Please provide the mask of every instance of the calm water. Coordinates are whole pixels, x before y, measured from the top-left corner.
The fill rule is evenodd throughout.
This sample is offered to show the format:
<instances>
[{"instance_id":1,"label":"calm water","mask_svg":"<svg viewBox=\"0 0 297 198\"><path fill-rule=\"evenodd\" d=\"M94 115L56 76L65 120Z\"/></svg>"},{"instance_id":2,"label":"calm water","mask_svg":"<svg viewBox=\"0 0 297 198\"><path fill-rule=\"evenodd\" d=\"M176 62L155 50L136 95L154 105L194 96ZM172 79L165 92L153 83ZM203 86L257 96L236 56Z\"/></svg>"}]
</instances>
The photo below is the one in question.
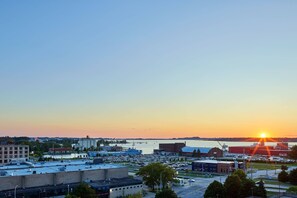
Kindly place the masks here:
<instances>
[{"instance_id":1,"label":"calm water","mask_svg":"<svg viewBox=\"0 0 297 198\"><path fill-rule=\"evenodd\" d=\"M192 140L148 140L142 139L144 140L127 140L127 142L129 143L121 145L125 148L130 148L134 147L135 148L143 151L143 154L152 154L154 149L158 149L159 147L159 143L173 143L177 142L182 143L186 143L187 146L207 147L217 147L221 148L221 147L217 141L212 141ZM251 145L256 142L225 142L221 141L219 142L223 145L224 143L229 146L247 146ZM297 142L290 142L288 146L292 146L297 144ZM267 145L276 145L276 143L268 142Z\"/></svg>"}]
</instances>

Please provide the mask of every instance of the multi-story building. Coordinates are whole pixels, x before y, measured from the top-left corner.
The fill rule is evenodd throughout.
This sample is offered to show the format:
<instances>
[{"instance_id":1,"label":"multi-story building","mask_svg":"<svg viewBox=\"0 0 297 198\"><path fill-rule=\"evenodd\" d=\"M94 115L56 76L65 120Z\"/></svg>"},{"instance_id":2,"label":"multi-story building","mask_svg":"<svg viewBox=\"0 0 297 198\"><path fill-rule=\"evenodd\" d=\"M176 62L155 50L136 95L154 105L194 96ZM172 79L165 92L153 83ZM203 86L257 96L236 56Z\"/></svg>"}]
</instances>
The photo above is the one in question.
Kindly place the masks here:
<instances>
[{"instance_id":1,"label":"multi-story building","mask_svg":"<svg viewBox=\"0 0 297 198\"><path fill-rule=\"evenodd\" d=\"M88 149L94 147L92 148L97 148L97 142L98 140L97 139L86 137L88 138L83 138L79 139L78 144L75 145L75 147L81 149L81 150Z\"/></svg>"},{"instance_id":2,"label":"multi-story building","mask_svg":"<svg viewBox=\"0 0 297 198\"><path fill-rule=\"evenodd\" d=\"M7 144L5 145L0 145L0 165L4 165L9 163L12 161L27 161L29 158L29 146L27 145L13 145Z\"/></svg>"}]
</instances>

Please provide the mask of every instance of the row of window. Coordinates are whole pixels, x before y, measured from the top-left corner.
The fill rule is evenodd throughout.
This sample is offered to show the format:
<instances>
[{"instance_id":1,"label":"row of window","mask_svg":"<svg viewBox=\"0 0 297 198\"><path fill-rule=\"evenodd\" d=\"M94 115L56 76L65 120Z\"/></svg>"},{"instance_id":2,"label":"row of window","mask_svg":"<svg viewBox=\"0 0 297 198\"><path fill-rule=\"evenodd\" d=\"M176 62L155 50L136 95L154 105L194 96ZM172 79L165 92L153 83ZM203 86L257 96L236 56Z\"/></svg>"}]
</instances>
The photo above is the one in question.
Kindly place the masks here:
<instances>
[{"instance_id":1,"label":"row of window","mask_svg":"<svg viewBox=\"0 0 297 198\"><path fill-rule=\"evenodd\" d=\"M24 150L22 149L27 150L30 148L26 147L0 147L0 152L2 150L6 150L4 151L9 150Z\"/></svg>"},{"instance_id":2,"label":"row of window","mask_svg":"<svg viewBox=\"0 0 297 198\"><path fill-rule=\"evenodd\" d=\"M0 155L0 158L23 158L29 155L25 155L19 154L21 155Z\"/></svg>"},{"instance_id":3,"label":"row of window","mask_svg":"<svg viewBox=\"0 0 297 198\"><path fill-rule=\"evenodd\" d=\"M18 154L26 154L24 155L28 154L28 151L22 152L9 152L9 153L6 151L5 151L1 153L0 151L0 156L5 155L11 154L9 155Z\"/></svg>"},{"instance_id":4,"label":"row of window","mask_svg":"<svg viewBox=\"0 0 297 198\"><path fill-rule=\"evenodd\" d=\"M116 188L112 190L117 191L120 190L118 191L122 190L136 188L142 188L142 185L138 185L136 186L132 186L128 187Z\"/></svg>"},{"instance_id":5,"label":"row of window","mask_svg":"<svg viewBox=\"0 0 297 198\"><path fill-rule=\"evenodd\" d=\"M5 154L9 154L7 153L11 154L15 153L13 154L22 153L28 153L28 151L13 151L15 152L11 151L3 151L1 152L0 150L0 155L1 153Z\"/></svg>"}]
</instances>

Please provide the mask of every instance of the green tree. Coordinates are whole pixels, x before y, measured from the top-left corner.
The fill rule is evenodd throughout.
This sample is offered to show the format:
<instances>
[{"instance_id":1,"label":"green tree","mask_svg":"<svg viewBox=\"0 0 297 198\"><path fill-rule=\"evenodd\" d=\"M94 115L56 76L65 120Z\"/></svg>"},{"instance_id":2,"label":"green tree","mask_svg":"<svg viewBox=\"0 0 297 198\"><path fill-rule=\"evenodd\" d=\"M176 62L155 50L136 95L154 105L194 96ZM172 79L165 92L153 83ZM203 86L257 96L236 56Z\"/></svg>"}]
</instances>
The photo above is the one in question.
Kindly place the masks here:
<instances>
[{"instance_id":1,"label":"green tree","mask_svg":"<svg viewBox=\"0 0 297 198\"><path fill-rule=\"evenodd\" d=\"M284 170L282 170L278 175L278 181L283 182L288 182L289 180L289 174Z\"/></svg>"},{"instance_id":2,"label":"green tree","mask_svg":"<svg viewBox=\"0 0 297 198\"><path fill-rule=\"evenodd\" d=\"M166 165L164 165L160 163L152 163L139 169L138 173L136 174L142 176L144 181L146 185L152 189L154 192L155 188L155 185L162 185L162 189L166 188L169 182L173 181L176 175L176 171L174 170L170 167Z\"/></svg>"},{"instance_id":3,"label":"green tree","mask_svg":"<svg viewBox=\"0 0 297 198\"><path fill-rule=\"evenodd\" d=\"M70 198L75 198L75 196L79 198L97 198L97 196L95 190L90 187L85 183L82 183L78 186L77 186L69 196L73 196Z\"/></svg>"},{"instance_id":4,"label":"green tree","mask_svg":"<svg viewBox=\"0 0 297 198\"><path fill-rule=\"evenodd\" d=\"M200 158L201 157L201 153L200 149L198 149L196 155L196 157Z\"/></svg>"},{"instance_id":5,"label":"green tree","mask_svg":"<svg viewBox=\"0 0 297 198\"><path fill-rule=\"evenodd\" d=\"M215 197L220 198L224 198L225 196L225 189L222 183L219 182L215 180L216 181L214 181L210 184L209 185L206 190L204 194L204 198L211 198Z\"/></svg>"},{"instance_id":6,"label":"green tree","mask_svg":"<svg viewBox=\"0 0 297 198\"><path fill-rule=\"evenodd\" d=\"M234 198L238 198L240 193L241 182L240 178L236 175L231 175L229 176L228 176L224 184L225 190L226 188L226 193L227 197Z\"/></svg>"},{"instance_id":7,"label":"green tree","mask_svg":"<svg viewBox=\"0 0 297 198\"><path fill-rule=\"evenodd\" d=\"M163 189L163 190L157 193L156 192L155 198L178 198L177 194L171 189Z\"/></svg>"},{"instance_id":8,"label":"green tree","mask_svg":"<svg viewBox=\"0 0 297 198\"><path fill-rule=\"evenodd\" d=\"M247 176L243 170L239 169L235 170L232 174L233 175L237 175L240 179L241 181L245 180Z\"/></svg>"},{"instance_id":9,"label":"green tree","mask_svg":"<svg viewBox=\"0 0 297 198\"><path fill-rule=\"evenodd\" d=\"M297 185L297 169L293 169L290 173L289 176L289 180L291 184L296 185Z\"/></svg>"},{"instance_id":10,"label":"green tree","mask_svg":"<svg viewBox=\"0 0 297 198\"><path fill-rule=\"evenodd\" d=\"M192 157L196 157L197 152L196 149L195 149L192 154Z\"/></svg>"},{"instance_id":11,"label":"green tree","mask_svg":"<svg viewBox=\"0 0 297 198\"><path fill-rule=\"evenodd\" d=\"M288 170L288 166L284 165L281 165L281 170L285 170L284 171Z\"/></svg>"},{"instance_id":12,"label":"green tree","mask_svg":"<svg viewBox=\"0 0 297 198\"><path fill-rule=\"evenodd\" d=\"M240 195L240 197L248 197L253 195L254 194L253 191L257 188L255 182L253 180L249 179L246 179L246 178L242 180L241 179Z\"/></svg>"},{"instance_id":13,"label":"green tree","mask_svg":"<svg viewBox=\"0 0 297 198\"><path fill-rule=\"evenodd\" d=\"M266 198L267 196L267 192L264 186L264 183L262 179L261 179L259 183L259 185L255 190L254 194L252 194L259 197Z\"/></svg>"},{"instance_id":14,"label":"green tree","mask_svg":"<svg viewBox=\"0 0 297 198\"><path fill-rule=\"evenodd\" d=\"M294 145L291 149L291 150L288 155L289 157L290 158L296 160L297 160L297 145Z\"/></svg>"},{"instance_id":15,"label":"green tree","mask_svg":"<svg viewBox=\"0 0 297 198\"><path fill-rule=\"evenodd\" d=\"M292 186L288 188L287 191L288 193L297 194L297 186Z\"/></svg>"}]
</instances>

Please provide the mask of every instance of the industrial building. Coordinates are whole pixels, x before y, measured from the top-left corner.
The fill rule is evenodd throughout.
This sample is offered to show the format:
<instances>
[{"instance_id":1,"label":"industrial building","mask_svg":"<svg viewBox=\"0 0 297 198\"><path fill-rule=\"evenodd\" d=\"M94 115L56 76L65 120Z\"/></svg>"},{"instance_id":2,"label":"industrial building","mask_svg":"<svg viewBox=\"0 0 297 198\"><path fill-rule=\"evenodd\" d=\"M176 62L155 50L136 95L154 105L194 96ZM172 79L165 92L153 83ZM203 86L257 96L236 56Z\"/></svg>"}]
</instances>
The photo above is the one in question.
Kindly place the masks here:
<instances>
[{"instance_id":1,"label":"industrial building","mask_svg":"<svg viewBox=\"0 0 297 198\"><path fill-rule=\"evenodd\" d=\"M220 149L216 147L211 148L205 147L194 147L186 146L181 149L181 155L185 156L194 157L223 157L223 151ZM198 156L198 152L199 154L201 156Z\"/></svg>"},{"instance_id":2,"label":"industrial building","mask_svg":"<svg viewBox=\"0 0 297 198\"><path fill-rule=\"evenodd\" d=\"M78 143L75 145L74 146L75 148L79 148L81 150L93 148L97 148L97 144L98 140L93 138L91 138L87 136L88 137L79 139Z\"/></svg>"},{"instance_id":3,"label":"industrial building","mask_svg":"<svg viewBox=\"0 0 297 198\"><path fill-rule=\"evenodd\" d=\"M195 171L213 173L224 173L228 174L228 173L232 172L237 169L244 169L244 163L235 161L236 162L230 161L226 161L208 160L200 160L196 161L193 161L192 164L192 170Z\"/></svg>"},{"instance_id":4,"label":"industrial building","mask_svg":"<svg viewBox=\"0 0 297 198\"><path fill-rule=\"evenodd\" d=\"M27 145L21 145L7 144L3 144L5 145L0 145L0 165L3 165L8 164L13 161L25 161L29 159L29 146Z\"/></svg>"},{"instance_id":5,"label":"industrial building","mask_svg":"<svg viewBox=\"0 0 297 198\"><path fill-rule=\"evenodd\" d=\"M187 145L184 143L160 143L159 145L159 149L154 149L154 153L157 154L165 153L174 154L180 153L181 149Z\"/></svg>"},{"instance_id":6,"label":"industrial building","mask_svg":"<svg viewBox=\"0 0 297 198\"><path fill-rule=\"evenodd\" d=\"M142 150L132 149L134 148L128 148L127 150L121 151L109 151L111 152L105 151L88 151L88 156L91 157L108 156L131 156L140 155L142 154Z\"/></svg>"},{"instance_id":7,"label":"industrial building","mask_svg":"<svg viewBox=\"0 0 297 198\"><path fill-rule=\"evenodd\" d=\"M250 146L230 146L229 149L229 153L237 154L254 155L276 156L286 157L290 151L288 145L288 143L284 143L280 142L275 145L276 146L271 146L265 145L265 143L264 141L260 141L259 143L254 144Z\"/></svg>"},{"instance_id":8,"label":"industrial building","mask_svg":"<svg viewBox=\"0 0 297 198\"><path fill-rule=\"evenodd\" d=\"M125 189L121 194L125 196L132 192L142 192L142 182L138 180L128 178L128 168L124 166L111 164L102 164L95 161L76 160L74 161L67 161L40 163L34 163L26 162L22 164L4 166L0 167L0 197L9 197L16 193L17 197L41 197L62 195L66 194L82 182L88 183L91 187L97 185L98 188L94 188L100 197L112 197L111 194L113 188L121 187L130 188L132 186L131 190Z\"/></svg>"}]
</instances>

